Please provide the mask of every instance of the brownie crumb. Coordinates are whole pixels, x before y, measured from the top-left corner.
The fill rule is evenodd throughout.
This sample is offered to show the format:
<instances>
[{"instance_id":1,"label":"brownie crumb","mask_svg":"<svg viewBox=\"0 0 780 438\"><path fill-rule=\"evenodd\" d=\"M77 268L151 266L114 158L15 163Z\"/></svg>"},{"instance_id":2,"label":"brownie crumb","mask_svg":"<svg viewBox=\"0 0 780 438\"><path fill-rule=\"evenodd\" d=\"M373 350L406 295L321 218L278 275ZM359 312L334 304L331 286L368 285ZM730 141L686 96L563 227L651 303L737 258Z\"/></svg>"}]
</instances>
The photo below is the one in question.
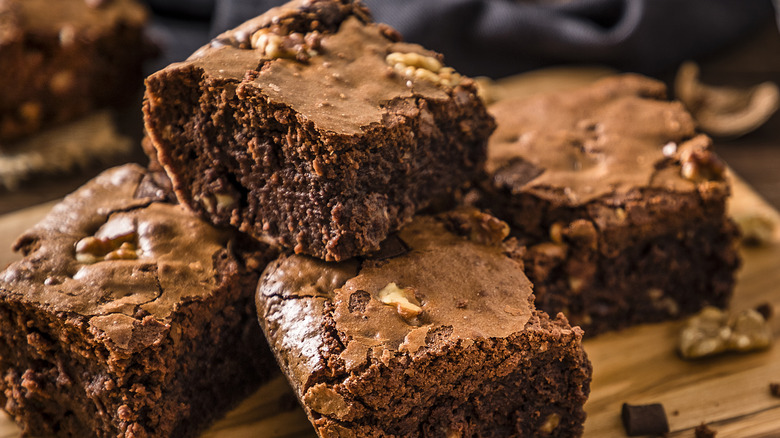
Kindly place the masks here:
<instances>
[{"instance_id":1,"label":"brownie crumb","mask_svg":"<svg viewBox=\"0 0 780 438\"><path fill-rule=\"evenodd\" d=\"M710 428L705 424L703 423L695 428L695 438L715 438L718 432Z\"/></svg>"},{"instance_id":2,"label":"brownie crumb","mask_svg":"<svg viewBox=\"0 0 780 438\"><path fill-rule=\"evenodd\" d=\"M657 435L668 433L670 429L665 411L662 404L657 403L645 405L630 405L625 402L622 406L622 421L625 429L628 436Z\"/></svg>"},{"instance_id":3,"label":"brownie crumb","mask_svg":"<svg viewBox=\"0 0 780 438\"><path fill-rule=\"evenodd\" d=\"M770 392L772 396L780 398L780 383L776 382L772 382L769 386Z\"/></svg>"}]
</instances>

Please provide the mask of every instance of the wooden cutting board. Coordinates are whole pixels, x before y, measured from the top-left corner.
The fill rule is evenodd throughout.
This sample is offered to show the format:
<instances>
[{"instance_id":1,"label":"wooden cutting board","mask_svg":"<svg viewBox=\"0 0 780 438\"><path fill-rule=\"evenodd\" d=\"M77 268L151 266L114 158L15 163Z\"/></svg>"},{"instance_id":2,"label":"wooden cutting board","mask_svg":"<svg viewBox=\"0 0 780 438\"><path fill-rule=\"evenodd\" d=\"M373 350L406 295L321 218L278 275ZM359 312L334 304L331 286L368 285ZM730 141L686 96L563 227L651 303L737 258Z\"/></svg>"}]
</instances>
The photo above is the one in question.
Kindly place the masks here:
<instances>
[{"instance_id":1,"label":"wooden cutting board","mask_svg":"<svg viewBox=\"0 0 780 438\"><path fill-rule=\"evenodd\" d=\"M780 382L780 344L762 352L740 355L732 355L692 362L680 360L675 352L676 336L681 325L679 321L635 327L621 332L607 334L585 342L585 347L593 364L592 392L586 407L588 418L585 425L585 437L625 437L620 420L620 409L623 402L632 404L661 403L665 406L672 432L669 437L694 437L693 429L703 422L718 432L718 438L733 437L780 437L780 398L772 397L769 391L769 382ZM768 302L773 305L777 315L771 322L776 337L780 336L780 214L765 203L753 190L740 180L735 180L731 216L761 216L777 225L771 244L756 248L742 248L743 262L732 303L732 309L740 310ZM202 435L210 438L289 437L311 438L315 435L302 409L284 410L294 396L284 380L280 377L266 385ZM51 203L0 217L0 268L17 257L9 250L12 240L25 229L39 220L51 207ZM0 413L0 438L18 437L20 429L4 414Z\"/></svg>"}]
</instances>

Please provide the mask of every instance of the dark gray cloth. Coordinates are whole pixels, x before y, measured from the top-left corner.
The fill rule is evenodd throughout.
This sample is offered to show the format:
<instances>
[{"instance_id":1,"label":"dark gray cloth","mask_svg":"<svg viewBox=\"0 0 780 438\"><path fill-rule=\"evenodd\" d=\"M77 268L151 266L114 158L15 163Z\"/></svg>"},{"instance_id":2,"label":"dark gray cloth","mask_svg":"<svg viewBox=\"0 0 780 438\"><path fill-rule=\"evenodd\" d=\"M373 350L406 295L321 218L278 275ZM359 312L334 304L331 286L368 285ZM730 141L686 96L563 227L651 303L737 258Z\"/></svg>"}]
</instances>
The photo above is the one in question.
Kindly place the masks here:
<instances>
[{"instance_id":1,"label":"dark gray cloth","mask_svg":"<svg viewBox=\"0 0 780 438\"><path fill-rule=\"evenodd\" d=\"M398 29L407 41L415 42L444 54L448 64L465 74L500 77L547 65L581 63L609 65L627 71L656 74L675 68L681 61L710 53L736 40L772 17L774 13L771 0L548 0L526 1L496 0L365 0L376 20L387 23ZM280 0L214 0L211 20L210 37L284 2ZM168 13L177 0L148 0L154 8L156 2L164 4ZM210 0L197 0L200 10ZM185 10L191 0L180 0Z\"/></svg>"}]
</instances>

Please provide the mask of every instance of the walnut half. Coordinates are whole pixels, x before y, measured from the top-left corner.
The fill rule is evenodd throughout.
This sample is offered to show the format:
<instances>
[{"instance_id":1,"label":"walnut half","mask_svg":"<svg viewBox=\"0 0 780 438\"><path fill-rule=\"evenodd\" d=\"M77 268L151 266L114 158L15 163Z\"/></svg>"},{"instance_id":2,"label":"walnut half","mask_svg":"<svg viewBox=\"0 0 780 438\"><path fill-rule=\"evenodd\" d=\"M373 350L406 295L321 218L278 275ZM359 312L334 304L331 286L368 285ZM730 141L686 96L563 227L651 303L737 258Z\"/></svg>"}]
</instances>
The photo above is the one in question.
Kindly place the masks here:
<instances>
[{"instance_id":1,"label":"walnut half","mask_svg":"<svg viewBox=\"0 0 780 438\"><path fill-rule=\"evenodd\" d=\"M690 318L680 333L678 345L678 350L683 358L692 359L709 356L729 351L745 352L767 348L772 342L772 332L762 314L755 310L749 309L731 316L716 307L706 307L699 313Z\"/></svg>"}]
</instances>

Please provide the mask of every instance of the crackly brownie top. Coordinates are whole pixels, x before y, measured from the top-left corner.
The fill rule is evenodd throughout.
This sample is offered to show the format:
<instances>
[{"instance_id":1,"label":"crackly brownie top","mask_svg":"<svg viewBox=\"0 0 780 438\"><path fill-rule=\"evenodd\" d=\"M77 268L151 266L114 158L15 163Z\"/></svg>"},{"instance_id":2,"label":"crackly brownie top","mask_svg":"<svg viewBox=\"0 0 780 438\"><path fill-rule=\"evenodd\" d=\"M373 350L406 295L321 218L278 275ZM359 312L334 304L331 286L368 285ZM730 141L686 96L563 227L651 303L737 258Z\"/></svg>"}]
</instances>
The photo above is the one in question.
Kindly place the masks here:
<instances>
[{"instance_id":1,"label":"crackly brownie top","mask_svg":"<svg viewBox=\"0 0 780 438\"><path fill-rule=\"evenodd\" d=\"M93 39L106 29L110 29L122 23L138 26L144 23L147 17L146 9L134 0L0 0L0 43L12 38L21 38L22 32L28 32L58 36L61 44L65 46L76 37Z\"/></svg>"},{"instance_id":2,"label":"crackly brownie top","mask_svg":"<svg viewBox=\"0 0 780 438\"><path fill-rule=\"evenodd\" d=\"M693 119L680 103L665 100L665 87L663 83L636 75L622 75L605 79L579 90L540 95L524 99L501 101L489 108L497 121L498 127L489 143L487 169L491 173L494 185L508 189L513 193L529 193L545 199L556 199L567 205L579 205L604 196L625 194L632 190L653 187L677 191L695 191L699 184L722 180L725 167L710 151L710 139L702 135L697 135Z\"/></svg>"},{"instance_id":3,"label":"crackly brownie top","mask_svg":"<svg viewBox=\"0 0 780 438\"><path fill-rule=\"evenodd\" d=\"M202 69L205 75L234 83L238 97L244 96L247 87L257 90L272 102L288 105L321 130L345 134L358 134L373 123L382 123L388 103L396 99L410 99L418 95L431 99L449 99L455 88L465 96L474 91L471 81L464 80L453 70L442 65L440 56L417 45L400 42L400 34L388 26L371 22L367 11L361 2L348 0L307 0L292 2L269 11L218 37L192 55L187 61L169 66L166 71L193 68Z\"/></svg>"},{"instance_id":4,"label":"crackly brownie top","mask_svg":"<svg viewBox=\"0 0 780 438\"><path fill-rule=\"evenodd\" d=\"M19 238L15 249L23 251L25 257L0 274L0 299L18 301L53 314L60 313L84 317L92 330L102 332L118 349L137 350L153 344L171 328L167 325L177 307L187 302L205 298L214 293L217 280L213 257L226 246L231 234L202 222L177 205L161 201L167 193L154 182L155 174L148 174L137 165L126 165L105 172L63 200L38 224Z\"/></svg>"},{"instance_id":5,"label":"crackly brownie top","mask_svg":"<svg viewBox=\"0 0 780 438\"><path fill-rule=\"evenodd\" d=\"M532 287L520 263L508 255L511 246L501 242L508 233L508 226L493 217L475 210L464 210L438 216L419 216L386 241L379 253L362 261L328 263L298 255L283 258L268 267L257 293L268 297L275 296L293 300L303 297L322 297L333 303L333 318L336 330L344 335L345 349L340 355L349 370L365 363L370 349L372 355L381 358L384 351L413 353L435 339L469 342L477 338L505 337L522 330L534 311L531 302Z\"/></svg>"}]
</instances>

